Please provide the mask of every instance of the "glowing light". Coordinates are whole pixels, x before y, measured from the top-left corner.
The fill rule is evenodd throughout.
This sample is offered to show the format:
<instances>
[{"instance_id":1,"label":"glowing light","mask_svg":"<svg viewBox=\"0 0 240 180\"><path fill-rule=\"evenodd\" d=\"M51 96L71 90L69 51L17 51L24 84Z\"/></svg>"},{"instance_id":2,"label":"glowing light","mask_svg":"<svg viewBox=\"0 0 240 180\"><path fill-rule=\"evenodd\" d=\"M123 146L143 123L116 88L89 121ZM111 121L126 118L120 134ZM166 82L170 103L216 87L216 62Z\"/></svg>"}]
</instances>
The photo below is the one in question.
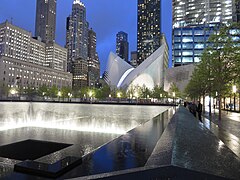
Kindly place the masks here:
<instances>
[{"instance_id":1,"label":"glowing light","mask_svg":"<svg viewBox=\"0 0 240 180\"><path fill-rule=\"evenodd\" d=\"M85 5L79 0L74 0L73 4L78 4L85 7Z\"/></svg>"},{"instance_id":2,"label":"glowing light","mask_svg":"<svg viewBox=\"0 0 240 180\"><path fill-rule=\"evenodd\" d=\"M27 127L31 127L44 128L51 129L70 130L82 132L92 132L110 134L120 134L118 135L124 134L128 131L127 130L120 128L119 128L117 124L111 124L110 126L107 124L99 124L93 123L89 124L89 123L78 125L76 119L82 119L87 117L80 117L64 119L54 119L54 118L50 121L44 121L41 116L37 116L36 119L31 119L31 121L29 116L25 119L20 118L16 121L15 122L16 118L12 119L12 118L8 119L8 122L2 123L1 122L0 131L5 131L7 130L20 128Z\"/></svg>"},{"instance_id":3,"label":"glowing light","mask_svg":"<svg viewBox=\"0 0 240 180\"><path fill-rule=\"evenodd\" d=\"M11 95L15 95L17 92L13 87L11 90L10 88L10 93Z\"/></svg>"},{"instance_id":4,"label":"glowing light","mask_svg":"<svg viewBox=\"0 0 240 180\"><path fill-rule=\"evenodd\" d=\"M139 96L138 92L135 92L134 95L137 99Z\"/></svg>"},{"instance_id":5,"label":"glowing light","mask_svg":"<svg viewBox=\"0 0 240 180\"><path fill-rule=\"evenodd\" d=\"M237 92L237 88L236 85L233 85L232 89L233 93L236 93Z\"/></svg>"},{"instance_id":6,"label":"glowing light","mask_svg":"<svg viewBox=\"0 0 240 180\"><path fill-rule=\"evenodd\" d=\"M177 96L176 95L174 91L173 93L173 97Z\"/></svg>"},{"instance_id":7,"label":"glowing light","mask_svg":"<svg viewBox=\"0 0 240 180\"><path fill-rule=\"evenodd\" d=\"M119 91L117 94L118 99L119 98L121 97L121 93Z\"/></svg>"},{"instance_id":8,"label":"glowing light","mask_svg":"<svg viewBox=\"0 0 240 180\"><path fill-rule=\"evenodd\" d=\"M60 97L62 96L62 93L59 91L57 95Z\"/></svg>"},{"instance_id":9,"label":"glowing light","mask_svg":"<svg viewBox=\"0 0 240 180\"><path fill-rule=\"evenodd\" d=\"M89 97L92 97L93 93L92 91L89 91L88 95L89 93Z\"/></svg>"}]
</instances>

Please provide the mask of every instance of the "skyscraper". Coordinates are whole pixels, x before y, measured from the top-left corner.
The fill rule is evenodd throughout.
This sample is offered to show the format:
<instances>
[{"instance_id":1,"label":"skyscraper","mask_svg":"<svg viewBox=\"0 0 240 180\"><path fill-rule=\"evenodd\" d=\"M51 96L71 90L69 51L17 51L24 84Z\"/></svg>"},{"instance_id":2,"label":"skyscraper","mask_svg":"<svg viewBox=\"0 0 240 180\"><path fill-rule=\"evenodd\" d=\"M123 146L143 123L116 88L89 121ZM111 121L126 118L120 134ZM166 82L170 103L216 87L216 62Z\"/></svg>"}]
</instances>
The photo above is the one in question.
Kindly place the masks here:
<instances>
[{"instance_id":1,"label":"skyscraper","mask_svg":"<svg viewBox=\"0 0 240 180\"><path fill-rule=\"evenodd\" d=\"M72 8L72 13L67 19L67 27L66 25L67 30L66 47L68 50L68 72L72 72L72 63L74 60L79 58L84 59L87 61L88 53L88 23L86 20L86 9L84 4L78 0L74 0Z\"/></svg>"},{"instance_id":2,"label":"skyscraper","mask_svg":"<svg viewBox=\"0 0 240 180\"><path fill-rule=\"evenodd\" d=\"M54 42L55 40L56 21L56 0L37 0L36 13L35 32L35 36L41 38L43 42L47 43L50 42Z\"/></svg>"},{"instance_id":3,"label":"skyscraper","mask_svg":"<svg viewBox=\"0 0 240 180\"><path fill-rule=\"evenodd\" d=\"M175 28L180 27L185 27L190 25L203 24L220 23L225 23L230 22L234 20L236 20L236 5L238 5L239 4L234 1L236 0L211 0L193 1L189 2L188 0L181 0L183 1L176 0L172 0L173 23L173 27Z\"/></svg>"},{"instance_id":4,"label":"skyscraper","mask_svg":"<svg viewBox=\"0 0 240 180\"><path fill-rule=\"evenodd\" d=\"M234 0L214 0L194 1L190 2L187 0L181 1L177 0L173 0L173 8L172 6L173 18L173 66L179 66L199 62L201 55L203 51L208 45L208 39L214 32L218 31L222 23L225 24L230 22L239 21L239 3Z\"/></svg>"},{"instance_id":5,"label":"skyscraper","mask_svg":"<svg viewBox=\"0 0 240 180\"><path fill-rule=\"evenodd\" d=\"M93 87L95 87L99 80L100 76L100 64L98 55L96 51L96 34L91 28L88 32L88 86Z\"/></svg>"},{"instance_id":6,"label":"skyscraper","mask_svg":"<svg viewBox=\"0 0 240 180\"><path fill-rule=\"evenodd\" d=\"M117 33L116 38L116 54L127 62L128 62L129 50L128 35L128 34L122 31L121 31Z\"/></svg>"},{"instance_id":7,"label":"skyscraper","mask_svg":"<svg viewBox=\"0 0 240 180\"><path fill-rule=\"evenodd\" d=\"M139 64L156 50L160 47L161 26L161 19L160 4L160 0L138 0L138 13L137 42L138 61L138 65Z\"/></svg>"}]
</instances>

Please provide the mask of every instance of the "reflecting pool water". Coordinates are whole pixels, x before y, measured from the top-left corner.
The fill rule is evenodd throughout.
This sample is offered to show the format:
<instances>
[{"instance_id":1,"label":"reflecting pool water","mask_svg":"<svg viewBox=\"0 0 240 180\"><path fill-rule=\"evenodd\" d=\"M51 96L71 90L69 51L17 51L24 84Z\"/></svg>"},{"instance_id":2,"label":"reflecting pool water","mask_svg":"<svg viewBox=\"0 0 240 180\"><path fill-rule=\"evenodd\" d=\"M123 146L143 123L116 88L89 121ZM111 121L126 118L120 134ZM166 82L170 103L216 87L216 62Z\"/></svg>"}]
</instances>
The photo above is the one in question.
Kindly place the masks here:
<instances>
[{"instance_id":1,"label":"reflecting pool water","mask_svg":"<svg viewBox=\"0 0 240 180\"><path fill-rule=\"evenodd\" d=\"M40 158L36 161L49 163L53 163L67 156L72 156L81 157L93 151L103 145L116 138L139 125L149 120L168 109L170 107L154 106L138 106L116 105L105 105L83 104L71 104L49 103L35 103L1 102L0 105L0 146L30 139L71 144L72 146ZM0 178L12 172L13 170L13 165L20 161L17 160L0 157ZM31 151L31 149L27 149L27 151Z\"/></svg>"},{"instance_id":2,"label":"reflecting pool water","mask_svg":"<svg viewBox=\"0 0 240 180\"><path fill-rule=\"evenodd\" d=\"M95 132L115 134L122 134L126 132L140 124L146 122L167 109L169 107L153 106L141 106L111 105L75 104L41 103L10 103L0 103L0 131L11 129L14 129L22 127L36 127L71 130L87 132Z\"/></svg>"}]
</instances>

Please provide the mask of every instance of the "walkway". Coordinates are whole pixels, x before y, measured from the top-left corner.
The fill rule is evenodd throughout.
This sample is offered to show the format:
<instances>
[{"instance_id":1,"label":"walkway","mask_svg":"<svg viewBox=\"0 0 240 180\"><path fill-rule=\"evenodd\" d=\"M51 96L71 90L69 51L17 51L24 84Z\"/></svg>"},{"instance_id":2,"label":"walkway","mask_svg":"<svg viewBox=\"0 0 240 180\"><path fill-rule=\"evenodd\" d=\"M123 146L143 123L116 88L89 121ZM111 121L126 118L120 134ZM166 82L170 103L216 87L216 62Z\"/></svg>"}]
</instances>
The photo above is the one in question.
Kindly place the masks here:
<instances>
[{"instance_id":1,"label":"walkway","mask_svg":"<svg viewBox=\"0 0 240 180\"><path fill-rule=\"evenodd\" d=\"M222 111L222 120L219 121L218 118L218 110L215 110L215 113L213 112L210 118L208 111L204 115L203 121L204 125L214 133L221 141L239 157L240 157L240 113Z\"/></svg>"}]
</instances>

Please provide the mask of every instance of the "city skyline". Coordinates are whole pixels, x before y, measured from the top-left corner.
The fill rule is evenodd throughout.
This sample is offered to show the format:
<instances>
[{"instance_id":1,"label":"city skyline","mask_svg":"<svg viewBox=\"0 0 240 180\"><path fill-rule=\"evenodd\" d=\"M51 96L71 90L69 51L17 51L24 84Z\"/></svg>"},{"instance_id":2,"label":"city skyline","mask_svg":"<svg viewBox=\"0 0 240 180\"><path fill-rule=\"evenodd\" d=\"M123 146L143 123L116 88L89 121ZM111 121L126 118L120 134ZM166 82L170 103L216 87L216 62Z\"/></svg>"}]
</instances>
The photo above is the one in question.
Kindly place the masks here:
<instances>
[{"instance_id":1,"label":"city skyline","mask_svg":"<svg viewBox=\"0 0 240 180\"><path fill-rule=\"evenodd\" d=\"M116 33L120 31L126 31L129 35L129 46L130 51L137 51L137 0L133 1L122 0L118 0L114 1L114 3L110 0L106 0L102 1L100 6L92 0L86 1L87 0L82 0L86 7L87 11L87 20L92 28L96 31L97 35L97 51L99 54L101 65L101 75L106 68L107 60L110 51L115 52L115 43ZM2 0L0 10L0 21L3 22L7 19L10 21L12 20L13 24L33 33L34 34L35 23L36 1L28 0L12 0L10 4L8 0ZM72 0L68 1L58 0L57 3L56 42L62 46L66 45L65 44L66 34L66 19L71 12L72 6ZM169 47L171 47L171 2L164 0L162 2L162 19L163 17L162 26L162 32L166 34L167 39ZM171 51L170 53L169 63L171 64Z\"/></svg>"}]
</instances>

